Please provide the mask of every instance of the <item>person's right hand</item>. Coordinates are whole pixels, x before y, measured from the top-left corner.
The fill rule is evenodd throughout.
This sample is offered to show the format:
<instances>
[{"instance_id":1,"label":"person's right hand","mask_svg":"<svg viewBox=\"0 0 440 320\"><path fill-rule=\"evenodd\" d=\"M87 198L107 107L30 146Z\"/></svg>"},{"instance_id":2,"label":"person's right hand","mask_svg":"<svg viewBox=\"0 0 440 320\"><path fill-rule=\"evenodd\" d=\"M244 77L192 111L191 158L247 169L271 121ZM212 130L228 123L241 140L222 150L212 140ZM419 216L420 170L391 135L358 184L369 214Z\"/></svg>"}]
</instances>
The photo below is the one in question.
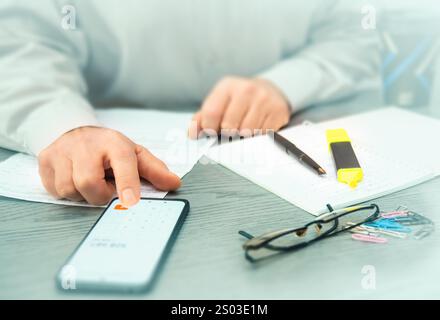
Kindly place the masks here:
<instances>
[{"instance_id":1,"label":"person's right hand","mask_svg":"<svg viewBox=\"0 0 440 320\"><path fill-rule=\"evenodd\" d=\"M154 156L145 148L136 144L120 133L110 129L94 127L81 127L66 133L39 154L39 171L43 184L47 191L57 198L78 201L85 200L92 205L104 205L113 197L115 190L114 185L106 179L106 173L112 172L115 179L117 193L123 205L132 206L140 200L140 177L146 179L158 189L165 191L175 190L180 187L180 178L169 171L166 165Z\"/></svg>"}]
</instances>

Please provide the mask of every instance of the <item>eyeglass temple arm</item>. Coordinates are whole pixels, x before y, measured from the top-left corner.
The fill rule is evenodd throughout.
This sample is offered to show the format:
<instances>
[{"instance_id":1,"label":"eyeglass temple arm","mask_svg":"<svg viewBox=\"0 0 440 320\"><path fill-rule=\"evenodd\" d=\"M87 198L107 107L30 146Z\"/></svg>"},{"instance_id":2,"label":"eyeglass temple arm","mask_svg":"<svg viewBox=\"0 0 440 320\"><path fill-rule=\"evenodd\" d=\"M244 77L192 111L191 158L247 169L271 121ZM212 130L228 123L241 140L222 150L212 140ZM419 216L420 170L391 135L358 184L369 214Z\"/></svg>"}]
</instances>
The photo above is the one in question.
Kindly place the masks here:
<instances>
[{"instance_id":1,"label":"eyeglass temple arm","mask_svg":"<svg viewBox=\"0 0 440 320\"><path fill-rule=\"evenodd\" d=\"M249 239L249 240L244 243L243 246L244 249L256 249L260 248L269 242L277 238L290 233L298 229L296 228L288 228L290 229L285 229L271 232L261 235L261 236L249 238L251 235L245 232L240 232L240 234L244 236Z\"/></svg>"},{"instance_id":2,"label":"eyeglass temple arm","mask_svg":"<svg viewBox=\"0 0 440 320\"><path fill-rule=\"evenodd\" d=\"M248 239L253 239L254 237L254 236L250 234L245 231L240 230L238 233L242 236Z\"/></svg>"}]
</instances>

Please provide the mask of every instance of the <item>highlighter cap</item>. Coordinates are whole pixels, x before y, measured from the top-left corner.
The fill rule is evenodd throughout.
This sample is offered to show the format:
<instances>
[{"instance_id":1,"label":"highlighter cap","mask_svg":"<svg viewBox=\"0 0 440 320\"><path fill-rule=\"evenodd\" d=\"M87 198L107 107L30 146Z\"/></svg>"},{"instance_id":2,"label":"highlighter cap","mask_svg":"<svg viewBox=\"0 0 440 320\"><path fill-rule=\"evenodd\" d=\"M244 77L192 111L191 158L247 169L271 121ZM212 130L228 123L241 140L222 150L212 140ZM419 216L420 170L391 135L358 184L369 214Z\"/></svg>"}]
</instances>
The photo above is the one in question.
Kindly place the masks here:
<instances>
[{"instance_id":1,"label":"highlighter cap","mask_svg":"<svg viewBox=\"0 0 440 320\"><path fill-rule=\"evenodd\" d=\"M351 142L351 141L345 129L332 129L326 131L326 135L328 144L331 145L332 143L343 142Z\"/></svg>"}]
</instances>

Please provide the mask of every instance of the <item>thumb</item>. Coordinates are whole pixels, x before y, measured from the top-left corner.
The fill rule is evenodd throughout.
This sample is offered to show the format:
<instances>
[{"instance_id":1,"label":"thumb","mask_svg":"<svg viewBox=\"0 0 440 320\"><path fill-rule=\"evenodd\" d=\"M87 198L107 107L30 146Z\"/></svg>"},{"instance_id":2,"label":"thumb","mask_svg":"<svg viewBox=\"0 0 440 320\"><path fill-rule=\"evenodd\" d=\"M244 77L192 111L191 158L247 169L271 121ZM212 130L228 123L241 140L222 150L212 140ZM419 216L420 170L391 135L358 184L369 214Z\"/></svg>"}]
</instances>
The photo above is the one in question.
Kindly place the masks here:
<instances>
[{"instance_id":1,"label":"thumb","mask_svg":"<svg viewBox=\"0 0 440 320\"><path fill-rule=\"evenodd\" d=\"M201 113L199 110L193 117L188 130L188 135L190 139L197 139L199 134L201 130Z\"/></svg>"},{"instance_id":2,"label":"thumb","mask_svg":"<svg viewBox=\"0 0 440 320\"><path fill-rule=\"evenodd\" d=\"M138 167L139 175L143 178L147 180L155 187L160 190L165 191L170 191L178 189L181 185L181 181L179 177L170 171L165 164L165 163L158 159L145 148L141 146L137 146L136 151L137 156L138 160Z\"/></svg>"}]
</instances>

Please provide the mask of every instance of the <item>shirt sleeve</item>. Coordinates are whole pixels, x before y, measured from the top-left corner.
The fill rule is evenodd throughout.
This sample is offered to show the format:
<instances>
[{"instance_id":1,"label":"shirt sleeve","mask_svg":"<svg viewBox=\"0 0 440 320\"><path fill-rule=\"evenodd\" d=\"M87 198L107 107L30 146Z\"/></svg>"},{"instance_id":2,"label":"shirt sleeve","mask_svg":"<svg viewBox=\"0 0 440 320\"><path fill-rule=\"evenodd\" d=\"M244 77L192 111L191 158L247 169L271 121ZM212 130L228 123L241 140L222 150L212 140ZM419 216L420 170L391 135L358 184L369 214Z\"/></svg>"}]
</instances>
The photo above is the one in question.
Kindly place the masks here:
<instances>
[{"instance_id":1,"label":"shirt sleeve","mask_svg":"<svg viewBox=\"0 0 440 320\"><path fill-rule=\"evenodd\" d=\"M92 107L86 99L87 85L81 73L87 62L87 46L84 36L80 30L66 30L62 25L62 8L57 1L49 0L32 1L14 0L2 0L0 6L0 147L36 155L64 133L78 127L99 125Z\"/></svg>"},{"instance_id":2,"label":"shirt sleeve","mask_svg":"<svg viewBox=\"0 0 440 320\"><path fill-rule=\"evenodd\" d=\"M320 2L319 8L311 21L308 40L302 49L292 56L285 59L271 68L262 72L259 76L274 83L284 94L289 102L293 113L314 104L329 102L354 94L365 88L378 85L380 54L380 39L374 29L363 29L362 24L362 8L358 1L326 1L326 5Z\"/></svg>"}]
</instances>

